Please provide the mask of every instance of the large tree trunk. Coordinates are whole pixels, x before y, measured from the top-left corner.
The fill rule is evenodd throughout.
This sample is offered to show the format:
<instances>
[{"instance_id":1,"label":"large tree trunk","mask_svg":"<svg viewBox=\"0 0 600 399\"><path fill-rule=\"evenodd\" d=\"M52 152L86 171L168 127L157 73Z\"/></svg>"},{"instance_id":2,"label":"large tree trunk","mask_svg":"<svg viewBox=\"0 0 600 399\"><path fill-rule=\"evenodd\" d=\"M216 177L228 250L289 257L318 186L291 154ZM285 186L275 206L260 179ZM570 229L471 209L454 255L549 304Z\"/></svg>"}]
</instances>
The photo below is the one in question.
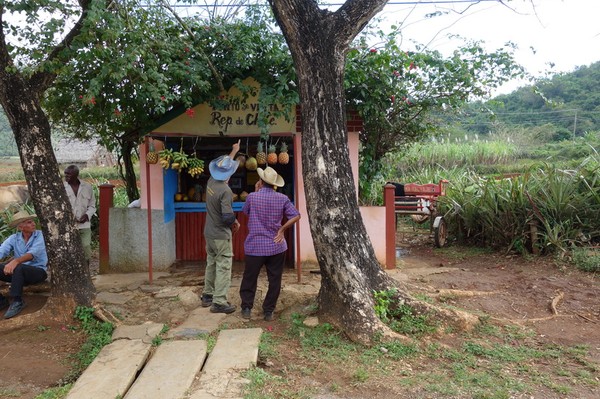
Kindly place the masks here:
<instances>
[{"instance_id":1,"label":"large tree trunk","mask_svg":"<svg viewBox=\"0 0 600 399\"><path fill-rule=\"evenodd\" d=\"M0 72L0 100L14 133L24 173L36 212L39 218L46 243L51 275L52 296L74 298L77 304L91 305L95 292L88 267L84 259L82 245L70 205L61 178L51 142L50 125L37 99L19 76Z\"/></svg>"},{"instance_id":2,"label":"large tree trunk","mask_svg":"<svg viewBox=\"0 0 600 399\"><path fill-rule=\"evenodd\" d=\"M92 304L95 294L89 270L84 260L83 249L72 211L60 174L51 143L51 129L47 118L40 105L40 98L55 78L55 74L42 67L38 71L27 77L15 66L10 54L4 31L0 29L0 102L6 114L14 134L31 197L42 228L49 260L53 300L49 301L50 305L66 318L73 314L66 311L73 308L75 304L88 306ZM46 61L55 60L61 52L68 47L74 38L80 31L91 0L79 0L82 11L80 19L48 55ZM5 10L0 9L0 17Z\"/></svg>"},{"instance_id":3,"label":"large tree trunk","mask_svg":"<svg viewBox=\"0 0 600 399\"><path fill-rule=\"evenodd\" d=\"M336 13L320 10L312 0L270 0L278 23L285 36L293 57L299 82L302 124L302 165L309 220L316 253L321 271L322 283L319 295L320 316L343 329L352 339L363 342L371 342L375 332L385 329L374 313L373 290L388 289L396 284L384 271L376 259L374 251L360 214L350 164L343 85L345 57L350 42L376 12L386 4L385 0L350 0Z\"/></svg>"}]
</instances>

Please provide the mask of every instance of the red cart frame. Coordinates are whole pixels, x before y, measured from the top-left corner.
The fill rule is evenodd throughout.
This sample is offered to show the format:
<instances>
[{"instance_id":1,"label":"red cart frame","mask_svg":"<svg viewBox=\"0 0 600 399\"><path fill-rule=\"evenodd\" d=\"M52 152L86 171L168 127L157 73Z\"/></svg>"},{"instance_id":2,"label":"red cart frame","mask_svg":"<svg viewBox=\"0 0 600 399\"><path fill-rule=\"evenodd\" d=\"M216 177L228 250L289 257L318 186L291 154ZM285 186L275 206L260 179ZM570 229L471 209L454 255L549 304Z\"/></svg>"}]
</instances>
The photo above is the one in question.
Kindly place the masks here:
<instances>
[{"instance_id":1,"label":"red cart frame","mask_svg":"<svg viewBox=\"0 0 600 399\"><path fill-rule=\"evenodd\" d=\"M445 245L447 238L447 227L443 216L438 214L437 205L438 197L445 195L448 181L443 179L436 183L423 184L411 183L403 184L404 195L394 197L394 207L396 215L410 215L415 222L422 223L428 220L432 220L430 227L433 234L435 246L439 248Z\"/></svg>"}]
</instances>

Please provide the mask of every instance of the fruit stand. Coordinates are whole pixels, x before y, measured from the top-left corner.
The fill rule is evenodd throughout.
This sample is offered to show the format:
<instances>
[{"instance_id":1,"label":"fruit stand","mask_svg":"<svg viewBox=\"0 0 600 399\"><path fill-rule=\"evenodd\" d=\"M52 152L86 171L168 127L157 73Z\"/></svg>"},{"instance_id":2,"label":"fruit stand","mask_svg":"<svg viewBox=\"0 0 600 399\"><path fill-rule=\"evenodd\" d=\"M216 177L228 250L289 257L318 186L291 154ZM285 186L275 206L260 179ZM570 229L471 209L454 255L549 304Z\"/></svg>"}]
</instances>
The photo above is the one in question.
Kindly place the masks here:
<instances>
[{"instance_id":1,"label":"fruit stand","mask_svg":"<svg viewBox=\"0 0 600 399\"><path fill-rule=\"evenodd\" d=\"M258 180L257 168L273 167L284 179L287 185L278 190L294 201L294 170L289 158L293 156L293 144L290 137L282 136L269 137L265 140L259 137L193 137L149 136L150 143L145 162L158 165L163 169L165 197L164 202L166 208L173 206L175 215L176 235L176 257L181 260L202 260L206 258L204 240L202 232L204 228L206 207L206 185L210 176L208 165L212 159L230 152L232 144L239 139L241 143L240 150L236 157L239 167L229 180L229 185L233 193L233 208L242 227L234 238L234 259L243 260L243 243L247 234L246 216L241 212L246 196L254 190L254 185ZM288 247L293 248L292 236L290 231ZM293 264L293 251L290 251L289 259ZM160 151L155 150L157 146L162 147Z\"/></svg>"}]
</instances>

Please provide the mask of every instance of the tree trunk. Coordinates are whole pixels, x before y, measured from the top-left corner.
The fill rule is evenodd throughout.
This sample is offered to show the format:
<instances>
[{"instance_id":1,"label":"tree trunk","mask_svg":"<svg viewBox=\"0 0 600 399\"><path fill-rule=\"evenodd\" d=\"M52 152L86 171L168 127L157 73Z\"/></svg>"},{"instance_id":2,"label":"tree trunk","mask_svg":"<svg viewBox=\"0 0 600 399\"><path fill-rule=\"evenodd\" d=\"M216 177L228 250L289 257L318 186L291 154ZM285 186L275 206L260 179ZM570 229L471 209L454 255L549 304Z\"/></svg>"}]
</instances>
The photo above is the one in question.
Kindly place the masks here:
<instances>
[{"instance_id":1,"label":"tree trunk","mask_svg":"<svg viewBox=\"0 0 600 399\"><path fill-rule=\"evenodd\" d=\"M360 214L350 163L343 84L345 57L350 42L375 13L385 5L385 0L349 0L338 12L321 11L312 0L270 0L278 23L285 36L293 57L297 73L301 100L302 134L302 168L310 227L316 254L321 269L322 283L319 294L320 317L344 330L352 340L370 343L375 333L385 329L374 313L373 290L383 290L396 285L376 260L374 251Z\"/></svg>"},{"instance_id":2,"label":"tree trunk","mask_svg":"<svg viewBox=\"0 0 600 399\"><path fill-rule=\"evenodd\" d=\"M76 304L88 306L92 304L95 293L88 266L84 260L83 249L70 204L62 182L51 142L51 129L47 118L40 105L39 99L40 93L35 92L19 73L12 73L3 67L0 71L0 100L12 128L20 155L21 163L37 215L40 221L48 255L51 275L51 290L53 296L73 298Z\"/></svg>"},{"instance_id":3,"label":"tree trunk","mask_svg":"<svg viewBox=\"0 0 600 399\"><path fill-rule=\"evenodd\" d=\"M139 198L139 191L137 185L137 179L132 158L132 152L137 145L138 144L128 140L123 140L121 144L121 157L124 167L119 166L119 172L124 181L129 202L131 202Z\"/></svg>"}]
</instances>

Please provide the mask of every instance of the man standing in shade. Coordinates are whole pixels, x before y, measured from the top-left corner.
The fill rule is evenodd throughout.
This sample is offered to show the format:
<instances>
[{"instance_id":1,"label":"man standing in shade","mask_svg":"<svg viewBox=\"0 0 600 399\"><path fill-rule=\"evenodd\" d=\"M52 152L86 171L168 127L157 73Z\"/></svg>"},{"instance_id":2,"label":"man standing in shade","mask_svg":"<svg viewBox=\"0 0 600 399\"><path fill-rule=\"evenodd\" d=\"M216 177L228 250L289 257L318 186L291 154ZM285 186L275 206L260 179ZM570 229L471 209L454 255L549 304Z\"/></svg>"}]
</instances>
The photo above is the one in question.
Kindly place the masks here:
<instances>
[{"instance_id":1,"label":"man standing in shade","mask_svg":"<svg viewBox=\"0 0 600 399\"><path fill-rule=\"evenodd\" d=\"M240 288L240 293L243 318L250 319L257 287L257 282L262 266L265 265L268 279L268 290L262 306L263 310L264 320L271 321L281 289L281 283L287 246L284 232L300 219L300 214L291 202L288 197L281 193L276 192L276 187L283 187L285 183L283 178L270 166L264 170L258 167L257 171L260 179L255 186L255 192L249 194L242 210L248 215L248 235L244 243L245 255L245 268ZM285 217L286 222L282 224Z\"/></svg>"},{"instance_id":2,"label":"man standing in shade","mask_svg":"<svg viewBox=\"0 0 600 399\"><path fill-rule=\"evenodd\" d=\"M67 195L73 210L74 215L82 242L85 259L89 265L91 257L91 219L96 211L96 202L93 187L88 183L79 179L79 168L75 165L69 165L64 171L65 180L64 184Z\"/></svg>"},{"instance_id":3,"label":"man standing in shade","mask_svg":"<svg viewBox=\"0 0 600 399\"><path fill-rule=\"evenodd\" d=\"M240 164L234 158L240 148L240 140L232 146L231 154L218 157L210 162L209 169L211 176L207 184L206 193L206 206L207 214L204 232L207 256L204 287L201 299L203 307L210 307L211 313L231 313L235 311L236 307L227 301L227 296L231 283L231 277L233 257L233 251L232 234L238 231L240 225L233 211L233 194L228 184L229 179L235 172Z\"/></svg>"}]
</instances>

